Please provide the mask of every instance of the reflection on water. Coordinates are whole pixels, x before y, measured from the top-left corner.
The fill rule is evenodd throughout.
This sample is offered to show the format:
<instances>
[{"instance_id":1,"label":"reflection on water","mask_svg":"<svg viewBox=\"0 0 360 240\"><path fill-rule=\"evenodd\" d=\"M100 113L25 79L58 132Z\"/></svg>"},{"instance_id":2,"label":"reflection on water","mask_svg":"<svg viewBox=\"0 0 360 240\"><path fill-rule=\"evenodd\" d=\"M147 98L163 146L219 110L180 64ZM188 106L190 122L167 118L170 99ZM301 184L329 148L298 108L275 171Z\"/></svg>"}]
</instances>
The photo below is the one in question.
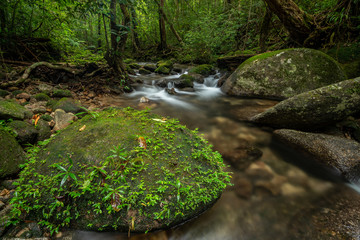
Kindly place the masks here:
<instances>
[{"instance_id":1,"label":"reflection on water","mask_svg":"<svg viewBox=\"0 0 360 240\"><path fill-rule=\"evenodd\" d=\"M324 179L313 177L297 166L292 164L294 159L305 158L296 153L278 146L272 138L271 133L250 124L245 121L248 117L263 111L277 102L255 99L240 99L224 96L216 85L219 75L206 78L204 84L195 84L194 91L187 91L175 88L176 95L170 95L163 89L156 86L155 82L163 78L162 76L152 74L145 76L136 76L144 81L144 85L138 86L134 92L117 98L104 98L100 101L109 106L131 106L139 109L150 108L152 112L166 116L178 118L180 122L192 129L197 128L224 157L230 165L228 170L233 172L233 185L227 189L217 203L209 210L201 216L174 229L143 235L131 234L131 239L186 240L202 239L206 240L231 239L291 239L292 233L288 231L290 223L294 221L296 214L311 204L313 200L324 194L337 184ZM74 234L73 239L102 239L127 239L127 234L117 233L104 233L80 232ZM148 103L139 103L141 96L150 99ZM179 75L169 77L176 79Z\"/></svg>"}]
</instances>

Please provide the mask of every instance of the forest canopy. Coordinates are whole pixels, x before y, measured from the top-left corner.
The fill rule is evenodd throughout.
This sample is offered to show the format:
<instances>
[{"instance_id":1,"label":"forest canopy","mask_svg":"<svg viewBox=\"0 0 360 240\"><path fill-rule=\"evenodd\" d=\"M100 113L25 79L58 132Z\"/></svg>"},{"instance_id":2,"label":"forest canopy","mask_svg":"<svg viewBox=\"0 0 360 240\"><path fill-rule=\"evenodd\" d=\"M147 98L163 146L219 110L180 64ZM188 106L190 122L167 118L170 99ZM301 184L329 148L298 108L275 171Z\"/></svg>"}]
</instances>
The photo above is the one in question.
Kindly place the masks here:
<instances>
[{"instance_id":1,"label":"forest canopy","mask_svg":"<svg viewBox=\"0 0 360 240\"><path fill-rule=\"evenodd\" d=\"M327 0L321 1L299 0L294 1L276 0L145 0L138 1L129 0L5 0L0 2L0 42L2 59L25 61L56 60L63 58L69 61L98 60L104 57L110 65L118 66L118 71L125 71L121 61L127 57L150 60L160 57L174 58L182 62L211 62L221 55L247 52L256 53L288 47L301 46L316 48L329 48L337 45L357 42L360 30L360 21L359 0Z\"/></svg>"}]
</instances>

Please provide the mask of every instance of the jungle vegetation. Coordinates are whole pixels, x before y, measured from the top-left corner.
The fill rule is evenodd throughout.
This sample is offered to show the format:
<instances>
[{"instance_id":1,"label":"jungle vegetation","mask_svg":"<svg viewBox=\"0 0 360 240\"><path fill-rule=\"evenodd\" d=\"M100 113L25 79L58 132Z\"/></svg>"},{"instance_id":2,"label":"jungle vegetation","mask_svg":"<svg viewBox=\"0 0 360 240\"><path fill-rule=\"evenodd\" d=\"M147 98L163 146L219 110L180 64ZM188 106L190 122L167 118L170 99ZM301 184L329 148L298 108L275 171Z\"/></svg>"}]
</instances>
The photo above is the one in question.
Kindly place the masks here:
<instances>
[{"instance_id":1,"label":"jungle vegetation","mask_svg":"<svg viewBox=\"0 0 360 240\"><path fill-rule=\"evenodd\" d=\"M119 75L126 78L126 67L123 59L130 58L142 60L174 59L179 62L192 63L212 63L218 56L246 53L257 53L290 47L331 48L342 45L358 43L360 30L360 0L326 0L320 1L300 0L138 0L4 0L0 2L0 56L2 63L14 61L64 61L74 63L105 61Z\"/></svg>"}]
</instances>

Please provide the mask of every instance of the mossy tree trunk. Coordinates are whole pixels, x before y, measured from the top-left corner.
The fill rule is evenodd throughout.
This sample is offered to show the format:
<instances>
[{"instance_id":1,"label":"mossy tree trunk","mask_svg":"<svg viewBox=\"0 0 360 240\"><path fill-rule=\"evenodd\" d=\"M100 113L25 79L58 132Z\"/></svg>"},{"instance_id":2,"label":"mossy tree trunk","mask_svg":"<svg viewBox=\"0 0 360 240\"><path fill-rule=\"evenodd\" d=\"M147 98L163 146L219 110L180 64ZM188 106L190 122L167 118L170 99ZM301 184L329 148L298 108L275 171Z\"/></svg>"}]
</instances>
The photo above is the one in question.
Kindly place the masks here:
<instances>
[{"instance_id":1,"label":"mossy tree trunk","mask_svg":"<svg viewBox=\"0 0 360 240\"><path fill-rule=\"evenodd\" d=\"M313 17L307 14L301 9L297 5L294 1L290 0L263 0L268 6L271 11L276 14L285 27L289 33L292 40L300 45L302 45L313 31L314 27Z\"/></svg>"},{"instance_id":2,"label":"mossy tree trunk","mask_svg":"<svg viewBox=\"0 0 360 240\"><path fill-rule=\"evenodd\" d=\"M120 7L123 17L123 22L121 26L116 23L117 16L116 9L116 0L111 0L110 6L111 16L110 20L111 38L111 47L106 54L105 58L110 66L112 67L116 74L123 79L128 79L128 76L126 72L126 67L123 61L123 56L128 35L129 28L130 22L130 15L127 8L127 5L123 3L120 3Z\"/></svg>"},{"instance_id":3,"label":"mossy tree trunk","mask_svg":"<svg viewBox=\"0 0 360 240\"><path fill-rule=\"evenodd\" d=\"M165 19L163 14L162 14L164 6L164 0L160 0L159 9L159 19L160 37L160 41L159 50L165 50L167 49L166 36Z\"/></svg>"}]
</instances>

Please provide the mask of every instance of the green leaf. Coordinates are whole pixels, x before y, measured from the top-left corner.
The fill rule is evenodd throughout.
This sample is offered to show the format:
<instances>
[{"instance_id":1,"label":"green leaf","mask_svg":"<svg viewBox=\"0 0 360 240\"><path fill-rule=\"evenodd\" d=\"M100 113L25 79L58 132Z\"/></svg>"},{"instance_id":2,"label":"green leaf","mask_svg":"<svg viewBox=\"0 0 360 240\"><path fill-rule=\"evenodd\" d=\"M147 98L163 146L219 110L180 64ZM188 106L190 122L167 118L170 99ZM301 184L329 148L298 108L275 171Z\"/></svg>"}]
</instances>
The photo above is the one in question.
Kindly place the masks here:
<instances>
[{"instance_id":1,"label":"green leaf","mask_svg":"<svg viewBox=\"0 0 360 240\"><path fill-rule=\"evenodd\" d=\"M66 181L68 177L68 175L65 175L62 180L60 184L60 186L61 188Z\"/></svg>"},{"instance_id":2,"label":"green leaf","mask_svg":"<svg viewBox=\"0 0 360 240\"><path fill-rule=\"evenodd\" d=\"M67 172L68 170L64 168L64 167L58 164L55 164L56 168L57 168L62 171Z\"/></svg>"}]
</instances>

